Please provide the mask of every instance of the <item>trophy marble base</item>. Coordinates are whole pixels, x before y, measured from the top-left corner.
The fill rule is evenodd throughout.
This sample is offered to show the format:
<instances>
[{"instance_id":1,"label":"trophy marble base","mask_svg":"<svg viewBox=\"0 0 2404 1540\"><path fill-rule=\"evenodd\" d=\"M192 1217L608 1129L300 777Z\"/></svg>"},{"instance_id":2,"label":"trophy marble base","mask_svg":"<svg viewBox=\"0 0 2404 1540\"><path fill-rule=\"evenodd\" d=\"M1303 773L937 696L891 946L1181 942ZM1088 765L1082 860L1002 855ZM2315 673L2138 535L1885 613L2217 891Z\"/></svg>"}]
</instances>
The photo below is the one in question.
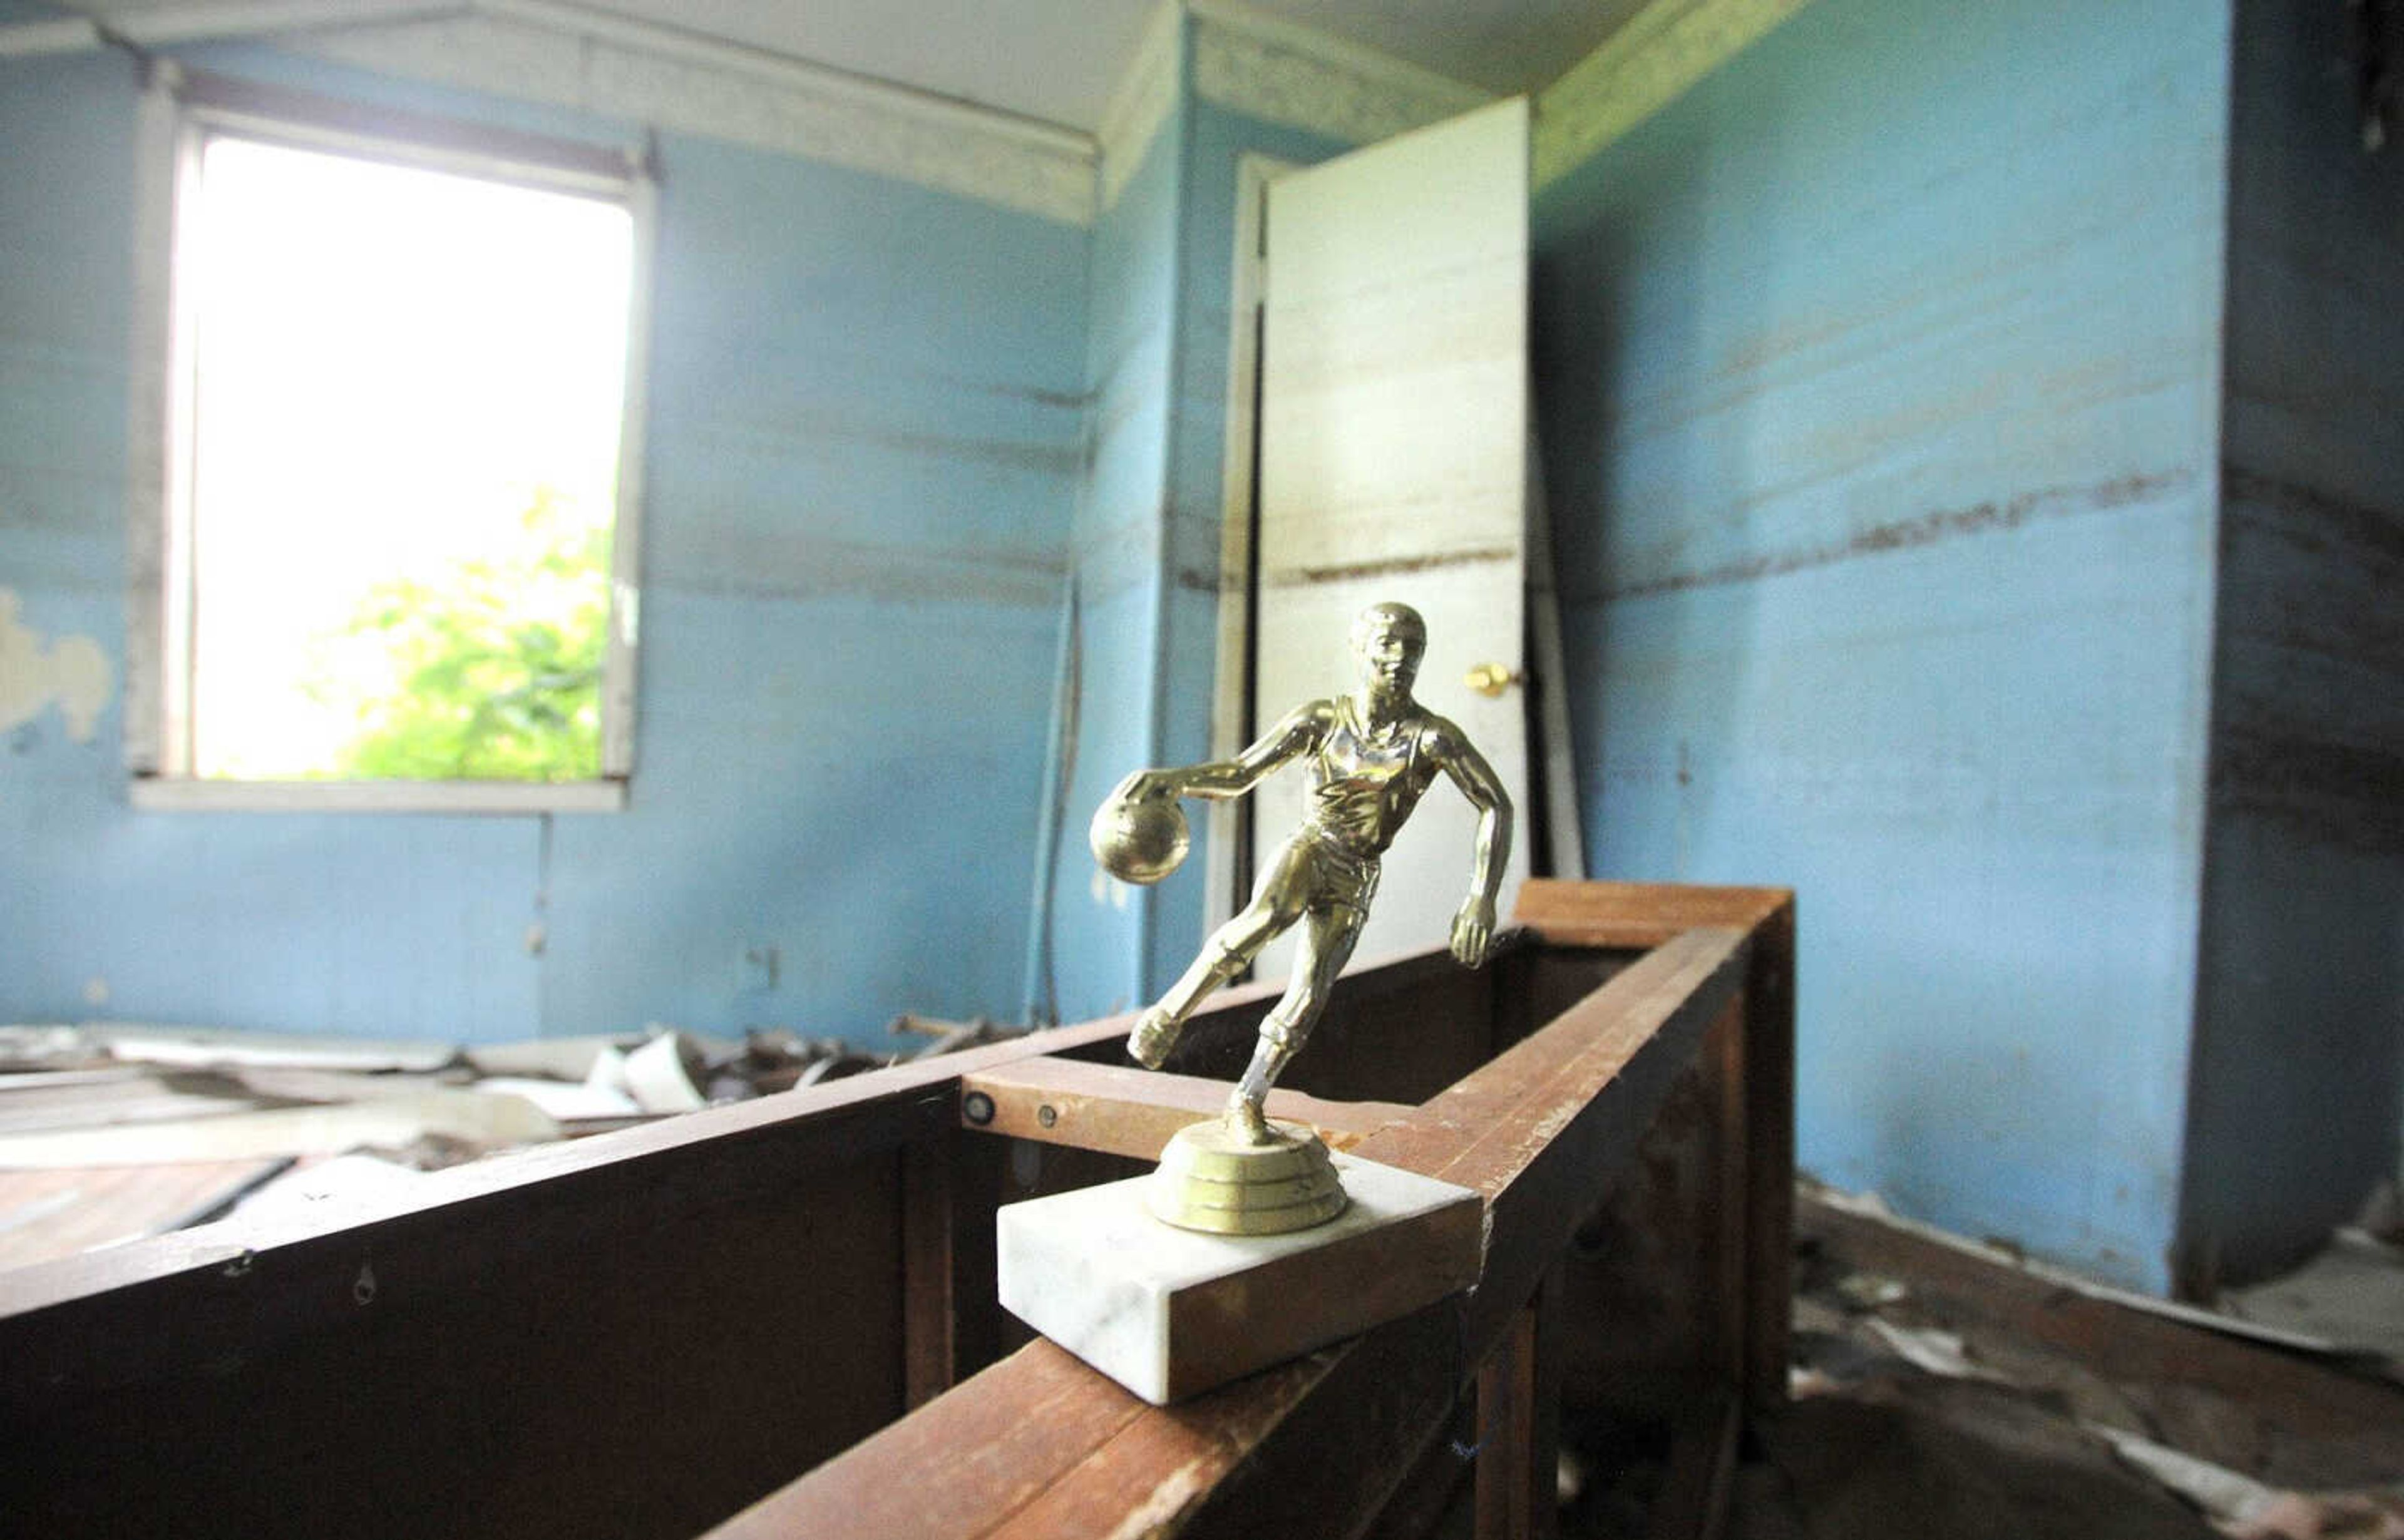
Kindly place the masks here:
<instances>
[{"instance_id":1,"label":"trophy marble base","mask_svg":"<svg viewBox=\"0 0 2404 1540\"><path fill-rule=\"evenodd\" d=\"M1474 1284L1482 1265L1483 1203L1472 1190L1340 1154L1331 1158L1350 1202L1325 1223L1279 1235L1222 1235L1172 1227L1146 1211L1150 1175L1003 1207L997 1217L999 1302L1015 1315L1151 1404L1168 1405L1407 1313Z\"/></svg>"}]
</instances>

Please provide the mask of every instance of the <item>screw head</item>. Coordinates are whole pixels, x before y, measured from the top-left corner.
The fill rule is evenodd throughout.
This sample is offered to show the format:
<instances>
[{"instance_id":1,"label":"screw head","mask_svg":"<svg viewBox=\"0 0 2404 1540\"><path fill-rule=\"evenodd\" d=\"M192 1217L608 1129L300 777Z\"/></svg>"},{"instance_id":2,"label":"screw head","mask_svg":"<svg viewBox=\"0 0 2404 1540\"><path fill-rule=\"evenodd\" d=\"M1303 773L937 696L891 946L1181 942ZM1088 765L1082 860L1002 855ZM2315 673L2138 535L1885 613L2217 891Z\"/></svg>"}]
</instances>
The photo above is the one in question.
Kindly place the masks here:
<instances>
[{"instance_id":1,"label":"screw head","mask_svg":"<svg viewBox=\"0 0 2404 1540\"><path fill-rule=\"evenodd\" d=\"M978 1126L989 1126L995 1115L996 1108L991 1097L985 1092L970 1092L962 1100L962 1114L969 1123Z\"/></svg>"}]
</instances>

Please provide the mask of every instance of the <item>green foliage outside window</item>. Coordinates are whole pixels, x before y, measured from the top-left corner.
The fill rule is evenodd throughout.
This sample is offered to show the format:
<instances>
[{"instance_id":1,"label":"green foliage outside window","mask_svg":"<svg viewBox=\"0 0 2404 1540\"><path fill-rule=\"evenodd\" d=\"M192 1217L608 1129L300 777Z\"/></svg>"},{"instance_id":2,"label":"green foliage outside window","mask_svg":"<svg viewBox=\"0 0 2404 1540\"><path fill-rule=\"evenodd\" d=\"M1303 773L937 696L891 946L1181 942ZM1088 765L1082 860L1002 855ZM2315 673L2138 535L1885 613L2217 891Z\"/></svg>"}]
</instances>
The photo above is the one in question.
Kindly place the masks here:
<instances>
[{"instance_id":1,"label":"green foliage outside window","mask_svg":"<svg viewBox=\"0 0 2404 1540\"><path fill-rule=\"evenodd\" d=\"M320 677L310 692L324 703L347 694L360 726L339 751L332 774L346 778L468 779L551 782L595 778L601 774L600 694L608 613L609 528L573 525L562 517L561 498L547 489L537 492L507 550L492 556L458 561L438 581L396 580L377 585L362 599L343 636L349 649L371 648L383 654L389 683L372 693Z\"/></svg>"}]
</instances>

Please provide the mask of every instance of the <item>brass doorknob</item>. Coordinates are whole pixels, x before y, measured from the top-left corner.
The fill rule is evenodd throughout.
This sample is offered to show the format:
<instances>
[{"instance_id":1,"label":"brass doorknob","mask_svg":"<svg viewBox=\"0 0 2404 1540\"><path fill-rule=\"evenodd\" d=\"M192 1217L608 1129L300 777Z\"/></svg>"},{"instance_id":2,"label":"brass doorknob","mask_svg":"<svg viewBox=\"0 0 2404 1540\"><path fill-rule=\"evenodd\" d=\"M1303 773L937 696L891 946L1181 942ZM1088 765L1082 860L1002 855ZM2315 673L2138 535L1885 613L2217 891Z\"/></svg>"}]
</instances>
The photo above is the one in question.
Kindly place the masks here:
<instances>
[{"instance_id":1,"label":"brass doorknob","mask_svg":"<svg viewBox=\"0 0 2404 1540\"><path fill-rule=\"evenodd\" d=\"M1470 688L1489 698L1499 697L1513 685L1526 683L1525 671L1513 669L1502 664L1489 662L1473 665L1467 672L1466 682Z\"/></svg>"}]
</instances>

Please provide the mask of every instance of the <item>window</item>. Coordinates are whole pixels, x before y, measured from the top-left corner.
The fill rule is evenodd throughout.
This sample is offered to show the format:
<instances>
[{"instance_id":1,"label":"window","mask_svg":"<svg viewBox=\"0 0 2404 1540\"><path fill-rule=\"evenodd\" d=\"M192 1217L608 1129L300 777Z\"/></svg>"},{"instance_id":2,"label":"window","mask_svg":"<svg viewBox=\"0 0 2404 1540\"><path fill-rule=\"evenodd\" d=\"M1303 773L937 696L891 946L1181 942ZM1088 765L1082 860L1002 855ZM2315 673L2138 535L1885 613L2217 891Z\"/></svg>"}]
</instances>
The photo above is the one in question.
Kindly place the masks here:
<instances>
[{"instance_id":1,"label":"window","mask_svg":"<svg viewBox=\"0 0 2404 1540\"><path fill-rule=\"evenodd\" d=\"M620 157L575 146L359 115L342 106L193 77L154 93L149 112L169 174L148 200L154 259L144 332L159 394L136 418L136 630L127 718L140 805L505 810L619 806L631 765L635 517L650 184Z\"/></svg>"}]
</instances>

